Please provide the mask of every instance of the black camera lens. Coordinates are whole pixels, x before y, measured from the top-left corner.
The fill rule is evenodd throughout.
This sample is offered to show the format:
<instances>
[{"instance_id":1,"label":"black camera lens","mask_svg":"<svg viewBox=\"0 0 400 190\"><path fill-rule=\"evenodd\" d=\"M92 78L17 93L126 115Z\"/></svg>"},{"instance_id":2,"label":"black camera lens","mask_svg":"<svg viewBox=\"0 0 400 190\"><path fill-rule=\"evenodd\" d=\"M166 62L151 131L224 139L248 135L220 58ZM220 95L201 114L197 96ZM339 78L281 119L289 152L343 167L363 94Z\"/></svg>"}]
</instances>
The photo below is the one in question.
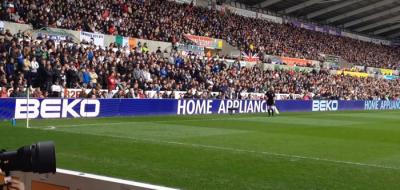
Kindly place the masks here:
<instances>
[{"instance_id":1,"label":"black camera lens","mask_svg":"<svg viewBox=\"0 0 400 190\"><path fill-rule=\"evenodd\" d=\"M18 171L38 173L56 173L56 166L55 147L53 142L48 141L46 142L39 142L35 144L28 146L24 146L15 151L0 152L0 169L6 172L14 171Z\"/></svg>"}]
</instances>

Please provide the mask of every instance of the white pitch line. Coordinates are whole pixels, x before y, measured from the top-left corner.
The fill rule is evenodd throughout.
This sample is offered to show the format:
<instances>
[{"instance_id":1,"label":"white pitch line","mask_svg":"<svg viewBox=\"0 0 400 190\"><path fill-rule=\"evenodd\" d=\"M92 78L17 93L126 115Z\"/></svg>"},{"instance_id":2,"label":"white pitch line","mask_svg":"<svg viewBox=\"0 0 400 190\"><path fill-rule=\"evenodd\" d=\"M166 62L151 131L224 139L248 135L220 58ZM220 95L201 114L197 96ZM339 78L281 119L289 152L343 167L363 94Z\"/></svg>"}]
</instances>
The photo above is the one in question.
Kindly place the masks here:
<instances>
[{"instance_id":1,"label":"white pitch line","mask_svg":"<svg viewBox=\"0 0 400 190\"><path fill-rule=\"evenodd\" d=\"M115 178L103 176L75 171L68 170L57 168L57 173L59 174L63 174L72 176L77 177L89 179L93 179L101 181L105 181L110 182L117 183L120 185L127 185L141 188L145 189L160 190L178 190L176 189L170 188L161 186L144 183Z\"/></svg>"},{"instance_id":2,"label":"white pitch line","mask_svg":"<svg viewBox=\"0 0 400 190\"><path fill-rule=\"evenodd\" d=\"M400 170L400 168L396 167L381 165L374 164L370 164L355 162L348 161L334 160L322 158L304 156L287 154L270 152L262 151L247 150L243 149L239 149L227 147L223 147L208 145L196 144L192 144L177 142L165 142L163 143L182 145L196 147L206 148L211 149L215 149L228 151L241 152L249 153L262 154L279 157L292 158L307 160L330 162L340 164L345 164L359 166L372 167L386 169Z\"/></svg>"},{"instance_id":3,"label":"white pitch line","mask_svg":"<svg viewBox=\"0 0 400 190\"><path fill-rule=\"evenodd\" d=\"M128 139L136 141L151 142L157 144L171 144L175 145L188 146L198 148L218 150L229 151L233 152L246 153L260 154L278 157L293 159L313 160L314 161L327 162L339 164L343 164L356 166L369 167L384 169L400 170L400 167L387 166L385 165L371 164L356 162L327 159L325 158L312 157L296 155L280 153L261 151L250 150L227 147L209 145L199 144L188 143L172 141L166 141L150 139L140 138L128 137L124 137L112 135L86 134L89 135L103 137L109 137L123 139ZM78 132L64 131L59 131L62 132L77 134L83 134ZM35 128L41 130L46 130L41 128ZM57 131L56 127L54 130Z\"/></svg>"},{"instance_id":4,"label":"white pitch line","mask_svg":"<svg viewBox=\"0 0 400 190\"><path fill-rule=\"evenodd\" d=\"M208 120L202 119L196 119L178 120L169 120L151 121L141 121L137 122L133 121L121 122L101 123L91 123L83 124L85 123L79 124L60 125L53 126L49 126L49 127L62 128L74 127L85 126L96 126L111 125L128 124L133 123L137 124L144 123L161 123L165 122L184 121L213 121L226 120L226 118L215 118L213 119L206 119ZM30 127L33 128L38 129L42 129L45 127ZM232 118L232 120L239 120L243 118L241 118ZM47 129L49 129L48 127Z\"/></svg>"}]
</instances>

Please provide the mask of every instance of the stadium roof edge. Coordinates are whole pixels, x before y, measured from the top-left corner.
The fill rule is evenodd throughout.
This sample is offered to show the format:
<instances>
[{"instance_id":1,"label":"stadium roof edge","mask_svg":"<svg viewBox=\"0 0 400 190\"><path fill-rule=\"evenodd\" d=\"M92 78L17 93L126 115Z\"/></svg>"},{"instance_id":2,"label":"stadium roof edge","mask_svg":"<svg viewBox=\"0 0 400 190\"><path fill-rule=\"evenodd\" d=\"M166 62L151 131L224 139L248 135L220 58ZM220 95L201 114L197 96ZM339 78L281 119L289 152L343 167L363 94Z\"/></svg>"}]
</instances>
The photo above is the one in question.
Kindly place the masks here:
<instances>
[{"instance_id":1,"label":"stadium roof edge","mask_svg":"<svg viewBox=\"0 0 400 190\"><path fill-rule=\"evenodd\" d=\"M243 8L243 4L248 9L260 12L271 12L284 17L296 18L298 19L323 25L327 25L338 28L347 32L361 35L376 39L385 40L396 41L398 36L396 34L400 32L400 27L395 27L400 21L400 17L397 16L400 14L400 1L394 0L229 0L221 1L237 7L237 4ZM356 30L361 28L366 30Z\"/></svg>"}]
</instances>

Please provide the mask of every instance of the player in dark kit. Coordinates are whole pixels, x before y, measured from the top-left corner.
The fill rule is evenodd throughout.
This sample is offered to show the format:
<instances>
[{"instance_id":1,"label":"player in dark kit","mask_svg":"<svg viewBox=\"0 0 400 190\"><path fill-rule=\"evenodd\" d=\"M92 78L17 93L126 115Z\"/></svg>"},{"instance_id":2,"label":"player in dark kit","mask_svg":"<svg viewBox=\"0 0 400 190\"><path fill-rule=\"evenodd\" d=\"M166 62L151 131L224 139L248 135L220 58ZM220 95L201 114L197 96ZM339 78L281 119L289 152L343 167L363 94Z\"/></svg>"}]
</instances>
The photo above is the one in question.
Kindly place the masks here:
<instances>
[{"instance_id":1,"label":"player in dark kit","mask_svg":"<svg viewBox=\"0 0 400 190\"><path fill-rule=\"evenodd\" d=\"M271 89L267 91L266 95L267 99L267 104L268 116L270 117L272 113L272 116L274 116L274 109L273 107L275 103L275 94L273 88L271 88Z\"/></svg>"}]
</instances>

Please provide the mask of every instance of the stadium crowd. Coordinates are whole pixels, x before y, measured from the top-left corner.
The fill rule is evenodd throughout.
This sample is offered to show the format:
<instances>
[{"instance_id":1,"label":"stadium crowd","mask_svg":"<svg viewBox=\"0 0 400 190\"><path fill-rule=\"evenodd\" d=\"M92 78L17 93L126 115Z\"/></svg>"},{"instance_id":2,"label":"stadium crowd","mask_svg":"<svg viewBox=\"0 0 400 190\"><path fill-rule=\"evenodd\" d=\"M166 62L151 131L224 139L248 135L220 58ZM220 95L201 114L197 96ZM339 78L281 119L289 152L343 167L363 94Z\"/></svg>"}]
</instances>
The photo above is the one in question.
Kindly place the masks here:
<instances>
[{"instance_id":1,"label":"stadium crowd","mask_svg":"<svg viewBox=\"0 0 400 190\"><path fill-rule=\"evenodd\" d=\"M295 98L294 94L300 94L302 99L398 99L400 92L400 80L387 80L372 78L357 78L349 76L333 75L324 70L318 71L314 70L310 73L280 70L274 71L261 69L259 64L251 68L242 67L237 59L232 65L220 60L183 57L174 49L169 52L162 52L161 50L151 53L139 48L132 49L120 48L113 44L104 49L97 49L94 45L74 44L63 42L56 46L54 41L44 38L40 40L31 39L27 34L19 34L13 35L8 31L0 33L0 77L1 97L21 97L26 96L24 88L30 84L35 89L31 91L33 97L61 97L64 88L81 89L80 97L85 98L174 98L174 91L186 91L182 98L203 98L238 99L256 98L251 96L244 96L243 93L264 93L270 88L274 88L276 93L292 94L288 98ZM149 97L146 91L156 91L155 95ZM85 89L93 89L87 93ZM8 95L10 88L13 92ZM168 91L173 93L162 93Z\"/></svg>"},{"instance_id":2,"label":"stadium crowd","mask_svg":"<svg viewBox=\"0 0 400 190\"><path fill-rule=\"evenodd\" d=\"M248 18L223 12L215 11L191 5L184 5L164 0L135 0L131 1L123 0L112 1L108 0L73 0L61 1L51 0L43 1L25 0L17 1L10 0L2 2L0 13L0 19L22 23L30 23L36 28L47 27L47 26L79 30L134 37L145 39L174 42L183 41L183 34L191 34L224 39L233 45L239 47L242 51L265 53L273 55L295 57L316 60L321 59L320 53L340 56L350 63L366 66L395 69L400 68L400 49L392 47L359 41L353 39L316 32L295 27L289 24L278 24L263 20Z\"/></svg>"}]
</instances>

